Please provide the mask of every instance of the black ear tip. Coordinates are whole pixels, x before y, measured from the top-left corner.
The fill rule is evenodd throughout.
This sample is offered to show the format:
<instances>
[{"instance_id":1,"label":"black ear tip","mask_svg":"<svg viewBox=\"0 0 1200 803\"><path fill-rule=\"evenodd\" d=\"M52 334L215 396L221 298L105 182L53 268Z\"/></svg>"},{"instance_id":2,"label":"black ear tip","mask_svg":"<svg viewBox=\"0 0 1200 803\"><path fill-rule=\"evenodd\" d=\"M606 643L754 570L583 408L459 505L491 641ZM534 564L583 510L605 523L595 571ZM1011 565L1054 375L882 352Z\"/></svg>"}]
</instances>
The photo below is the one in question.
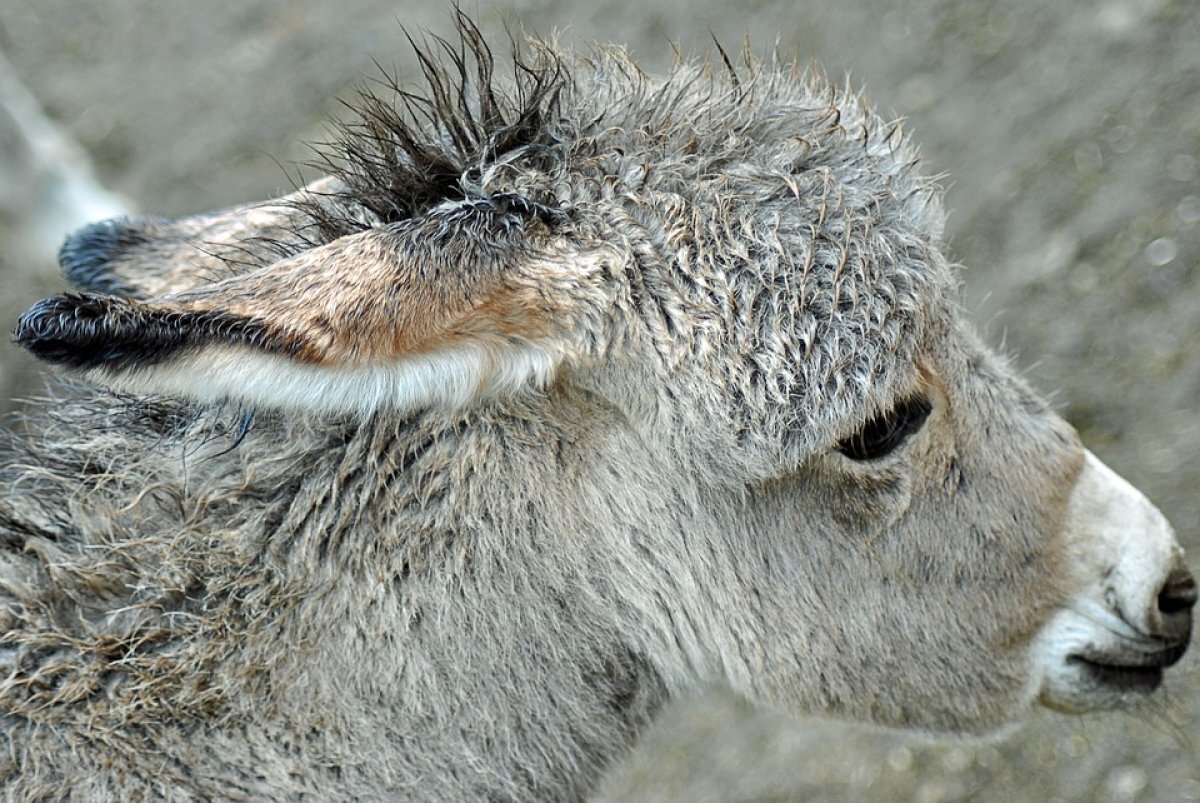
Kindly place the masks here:
<instances>
[{"instance_id":1,"label":"black ear tip","mask_svg":"<svg viewBox=\"0 0 1200 803\"><path fill-rule=\"evenodd\" d=\"M58 258L60 266L65 276L71 283L80 288L119 295L132 295L136 290L109 273L108 264L128 248L150 241L142 231L142 226L124 217L95 222L85 225L68 236L59 250Z\"/></svg>"},{"instance_id":2,"label":"black ear tip","mask_svg":"<svg viewBox=\"0 0 1200 803\"><path fill-rule=\"evenodd\" d=\"M93 351L93 346L101 337L113 313L113 306L117 299L69 294L63 294L39 301L21 315L14 331L16 342L36 357L47 362L83 367L91 362L87 355Z\"/></svg>"},{"instance_id":3,"label":"black ear tip","mask_svg":"<svg viewBox=\"0 0 1200 803\"><path fill-rule=\"evenodd\" d=\"M62 294L39 301L20 316L13 334L17 343L40 360L79 369L105 368L112 372L150 366L171 358L182 350L220 341L279 351L295 347L271 334L261 322L217 311L198 312L166 307L112 295Z\"/></svg>"}]
</instances>

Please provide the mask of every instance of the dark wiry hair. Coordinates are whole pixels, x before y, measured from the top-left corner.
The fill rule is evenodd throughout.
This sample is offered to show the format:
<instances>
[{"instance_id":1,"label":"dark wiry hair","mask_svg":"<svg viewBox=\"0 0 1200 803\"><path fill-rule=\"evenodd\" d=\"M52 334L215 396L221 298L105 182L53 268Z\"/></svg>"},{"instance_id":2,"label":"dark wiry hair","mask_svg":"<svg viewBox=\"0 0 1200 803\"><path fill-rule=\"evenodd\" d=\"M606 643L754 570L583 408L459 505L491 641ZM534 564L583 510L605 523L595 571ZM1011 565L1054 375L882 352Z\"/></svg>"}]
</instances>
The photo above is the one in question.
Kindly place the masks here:
<instances>
[{"instance_id":1,"label":"dark wiry hair","mask_svg":"<svg viewBox=\"0 0 1200 803\"><path fill-rule=\"evenodd\" d=\"M560 100L572 78L562 56L548 46L534 41L528 54L512 39L512 80L500 84L495 76L496 58L473 20L456 10L454 40L433 36L421 42L406 34L423 74L424 92L415 91L387 73L377 82L384 91L364 87L355 101L345 104L359 119L339 124L337 138L319 147L311 166L340 179L342 185L333 198L324 197L321 203L301 202L314 223L315 240L326 241L376 225L410 218L444 201L483 197L478 185L486 166L514 157L550 159L563 141Z\"/></svg>"}]
</instances>

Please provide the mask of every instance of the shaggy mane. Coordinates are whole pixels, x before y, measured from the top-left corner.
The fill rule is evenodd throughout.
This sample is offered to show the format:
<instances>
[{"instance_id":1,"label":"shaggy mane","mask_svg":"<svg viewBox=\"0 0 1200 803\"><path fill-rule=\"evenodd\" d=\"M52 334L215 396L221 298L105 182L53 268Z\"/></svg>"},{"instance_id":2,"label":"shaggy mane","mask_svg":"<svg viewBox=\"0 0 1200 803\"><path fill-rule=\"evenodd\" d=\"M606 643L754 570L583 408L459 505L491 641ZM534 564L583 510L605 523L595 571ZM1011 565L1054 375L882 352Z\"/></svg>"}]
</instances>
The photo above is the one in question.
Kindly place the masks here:
<instances>
[{"instance_id":1,"label":"shaggy mane","mask_svg":"<svg viewBox=\"0 0 1200 803\"><path fill-rule=\"evenodd\" d=\"M327 241L377 225L409 219L442 202L484 197L480 182L487 167L518 158L554 159L553 150L562 143L560 99L573 82L563 56L536 39L527 55L511 37L512 79L496 80L496 57L473 20L455 11L455 40L432 36L421 42L406 34L423 74L424 92L403 85L396 76L384 73L378 88L364 87L354 102L344 104L359 119L338 124L338 137L317 148L317 157L308 165L339 179L344 187L332 196L299 202L312 219L319 241Z\"/></svg>"}]
</instances>

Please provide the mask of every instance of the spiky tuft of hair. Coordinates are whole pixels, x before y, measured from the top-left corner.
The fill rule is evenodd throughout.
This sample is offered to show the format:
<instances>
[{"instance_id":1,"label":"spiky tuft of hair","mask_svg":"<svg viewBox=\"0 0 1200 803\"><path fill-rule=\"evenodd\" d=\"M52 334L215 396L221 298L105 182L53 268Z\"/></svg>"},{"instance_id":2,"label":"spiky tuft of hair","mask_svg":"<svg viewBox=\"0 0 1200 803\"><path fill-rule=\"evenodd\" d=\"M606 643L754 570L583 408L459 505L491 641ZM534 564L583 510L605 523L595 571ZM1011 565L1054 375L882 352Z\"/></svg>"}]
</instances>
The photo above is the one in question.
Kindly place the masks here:
<instances>
[{"instance_id":1,"label":"spiky tuft of hair","mask_svg":"<svg viewBox=\"0 0 1200 803\"><path fill-rule=\"evenodd\" d=\"M447 200L482 198L480 180L486 168L513 158L550 158L562 142L560 97L571 84L570 71L561 54L535 41L527 53L513 41L511 79L497 81L495 56L476 24L460 11L454 16L457 35L453 40L432 36L422 42L408 36L423 76L423 92L404 85L394 76L385 74L374 88L363 88L355 101L345 104L359 119L339 124L338 137L320 148L310 165L341 180L334 198L323 197L317 203L301 201L312 218L318 241L327 241L377 225L408 219Z\"/></svg>"}]
</instances>

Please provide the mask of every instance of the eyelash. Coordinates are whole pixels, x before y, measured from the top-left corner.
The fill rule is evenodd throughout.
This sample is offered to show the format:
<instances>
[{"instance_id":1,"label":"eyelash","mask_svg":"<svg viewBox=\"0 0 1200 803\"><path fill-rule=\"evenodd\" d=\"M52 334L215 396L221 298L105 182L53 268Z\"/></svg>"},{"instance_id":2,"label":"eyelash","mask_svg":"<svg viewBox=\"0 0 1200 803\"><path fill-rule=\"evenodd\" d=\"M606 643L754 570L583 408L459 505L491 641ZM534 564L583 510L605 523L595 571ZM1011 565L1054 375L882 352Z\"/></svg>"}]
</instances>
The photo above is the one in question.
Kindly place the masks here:
<instances>
[{"instance_id":1,"label":"eyelash","mask_svg":"<svg viewBox=\"0 0 1200 803\"><path fill-rule=\"evenodd\" d=\"M914 396L900 402L891 410L870 420L859 431L837 443L837 450L847 457L857 461L867 461L881 458L892 452L922 428L932 409L929 400L923 396Z\"/></svg>"}]
</instances>

